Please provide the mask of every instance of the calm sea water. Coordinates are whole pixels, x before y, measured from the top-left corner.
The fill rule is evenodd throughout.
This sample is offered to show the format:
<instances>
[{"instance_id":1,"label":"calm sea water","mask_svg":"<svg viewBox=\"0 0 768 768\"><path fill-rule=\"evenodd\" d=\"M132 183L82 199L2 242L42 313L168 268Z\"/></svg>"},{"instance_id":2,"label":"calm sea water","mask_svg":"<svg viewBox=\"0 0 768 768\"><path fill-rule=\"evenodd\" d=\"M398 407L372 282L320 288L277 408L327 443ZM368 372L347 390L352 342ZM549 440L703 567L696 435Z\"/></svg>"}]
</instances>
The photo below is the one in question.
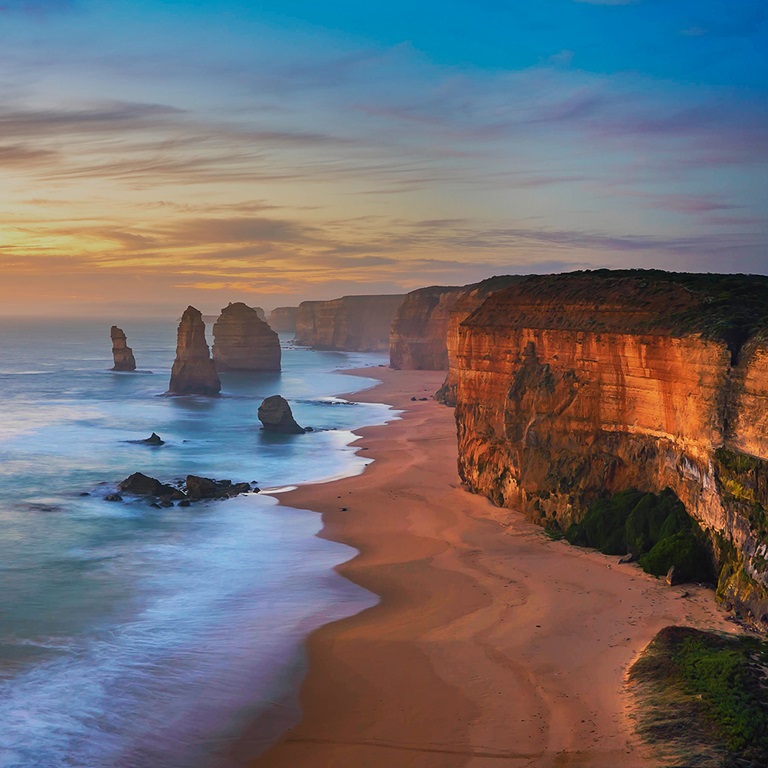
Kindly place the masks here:
<instances>
[{"instance_id":1,"label":"calm sea water","mask_svg":"<svg viewBox=\"0 0 768 768\"><path fill-rule=\"evenodd\" d=\"M387 406L347 403L335 394L374 385L375 380L344 376L339 369L387 363L383 356L316 352L284 345L282 374L222 374L222 398L164 398L175 347L175 322L130 321L123 325L143 373L112 373L108 321L0 321L0 768L86 767L188 768L240 764L231 754L240 729L276 702L297 717L294 690L301 673L301 641L313 627L373 605L375 597L337 576L331 568L354 554L349 548L316 538L321 519L315 513L278 506L275 498L262 494L157 511L140 500L112 503L102 500L118 481L137 470L167 482L191 474L258 483L263 490L363 471L366 460L349 447L354 429L393 418ZM261 399L278 392L290 400L297 420L318 430L301 436L271 436L260 431L256 413ZM154 431L167 441L161 448L131 444Z\"/></svg>"}]
</instances>

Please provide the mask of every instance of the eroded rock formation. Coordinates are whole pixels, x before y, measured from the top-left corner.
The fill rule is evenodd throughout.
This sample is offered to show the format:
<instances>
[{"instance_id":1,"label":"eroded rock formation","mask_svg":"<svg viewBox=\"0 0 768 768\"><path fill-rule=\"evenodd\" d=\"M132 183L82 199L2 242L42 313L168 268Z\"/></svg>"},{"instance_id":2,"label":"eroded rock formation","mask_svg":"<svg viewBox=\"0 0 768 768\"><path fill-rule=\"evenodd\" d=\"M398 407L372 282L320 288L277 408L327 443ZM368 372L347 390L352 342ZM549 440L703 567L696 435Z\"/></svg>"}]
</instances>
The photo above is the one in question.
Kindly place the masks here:
<instances>
[{"instance_id":1,"label":"eroded rock formation","mask_svg":"<svg viewBox=\"0 0 768 768\"><path fill-rule=\"evenodd\" d=\"M747 607L759 620L768 610L768 278L749 276L678 275L656 272L612 273L602 272L535 277L490 295L460 326L457 354L457 419L460 475L469 487L501 505L523 509L534 521L563 528L582 517L588 504L600 496L632 488L657 493L670 487L708 535L722 599Z\"/></svg>"},{"instance_id":2,"label":"eroded rock formation","mask_svg":"<svg viewBox=\"0 0 768 768\"><path fill-rule=\"evenodd\" d=\"M278 335L267 323L260 319L255 309L249 307L240 301L223 308L220 316L213 327L213 358L216 369L220 371L246 370L253 371L281 371L281 353Z\"/></svg>"},{"instance_id":3,"label":"eroded rock formation","mask_svg":"<svg viewBox=\"0 0 768 768\"><path fill-rule=\"evenodd\" d=\"M116 326L112 326L110 333L112 342L113 366L112 371L135 371L136 367L135 359L131 348L127 346L127 341L126 336L122 329Z\"/></svg>"},{"instance_id":4,"label":"eroded rock formation","mask_svg":"<svg viewBox=\"0 0 768 768\"><path fill-rule=\"evenodd\" d=\"M467 290L467 286L431 286L413 291L406 295L396 314L392 325L390 337L390 367L397 369L430 370L444 370L448 368L447 336L451 311L457 301Z\"/></svg>"},{"instance_id":5,"label":"eroded rock formation","mask_svg":"<svg viewBox=\"0 0 768 768\"><path fill-rule=\"evenodd\" d=\"M287 307L276 307L270 313L268 322L271 328L278 333L296 333L297 323L298 307L285 306Z\"/></svg>"},{"instance_id":6,"label":"eroded rock formation","mask_svg":"<svg viewBox=\"0 0 768 768\"><path fill-rule=\"evenodd\" d=\"M361 296L347 296L329 301L314 301L302 302L298 309L295 342L318 349L352 351L388 351L391 325L398 308L403 301L404 295L365 295Z\"/></svg>"},{"instance_id":7,"label":"eroded rock formation","mask_svg":"<svg viewBox=\"0 0 768 768\"><path fill-rule=\"evenodd\" d=\"M265 399L259 407L258 412L258 417L266 431L287 434L301 434L306 431L294 419L289 403L281 395L274 395Z\"/></svg>"},{"instance_id":8,"label":"eroded rock formation","mask_svg":"<svg viewBox=\"0 0 768 768\"><path fill-rule=\"evenodd\" d=\"M178 327L176 356L172 369L168 394L185 395L193 394L209 396L216 396L220 392L221 384L213 362L205 336L205 325L200 311L190 305L185 311Z\"/></svg>"}]
</instances>

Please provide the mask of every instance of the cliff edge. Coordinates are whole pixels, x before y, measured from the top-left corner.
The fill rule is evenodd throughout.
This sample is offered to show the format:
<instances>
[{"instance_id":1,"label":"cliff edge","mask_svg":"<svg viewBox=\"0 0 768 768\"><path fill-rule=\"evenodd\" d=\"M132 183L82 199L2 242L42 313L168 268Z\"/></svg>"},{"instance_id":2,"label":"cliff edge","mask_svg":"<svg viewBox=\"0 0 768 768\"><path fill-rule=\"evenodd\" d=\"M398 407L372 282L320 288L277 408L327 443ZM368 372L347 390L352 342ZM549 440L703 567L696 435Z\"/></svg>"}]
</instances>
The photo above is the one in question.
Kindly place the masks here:
<instances>
[{"instance_id":1,"label":"cliff edge","mask_svg":"<svg viewBox=\"0 0 768 768\"><path fill-rule=\"evenodd\" d=\"M674 274L655 271L608 272L604 271L534 277L490 295L458 328L456 414L459 444L459 473L467 485L500 505L520 508L534 521L563 530L582 519L588 506L599 498L632 488L655 493L671 488L707 535L721 599L747 608L758 621L768 619L768 278L755 276Z\"/></svg>"}]
</instances>

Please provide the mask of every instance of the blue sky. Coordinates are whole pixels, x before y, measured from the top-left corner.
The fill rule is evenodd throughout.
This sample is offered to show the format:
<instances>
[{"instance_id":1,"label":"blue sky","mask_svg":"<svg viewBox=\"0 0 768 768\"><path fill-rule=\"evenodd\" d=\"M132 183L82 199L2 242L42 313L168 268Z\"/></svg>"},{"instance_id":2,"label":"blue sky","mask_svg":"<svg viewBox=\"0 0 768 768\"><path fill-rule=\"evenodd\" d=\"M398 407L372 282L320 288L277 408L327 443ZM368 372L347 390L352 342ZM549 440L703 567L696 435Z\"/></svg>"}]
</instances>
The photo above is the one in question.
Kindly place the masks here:
<instances>
[{"instance_id":1,"label":"blue sky","mask_svg":"<svg viewBox=\"0 0 768 768\"><path fill-rule=\"evenodd\" d=\"M104 312L119 304L162 313L191 302L210 310L237 299L268 306L351 293L400 291L435 283L458 284L505 272L542 272L608 266L768 273L768 98L768 7L765 2L541 0L535 3L488 0L410 3L310 2L45 2L0 0L0 299L6 313L29 311L36 298L51 312Z\"/></svg>"}]
</instances>

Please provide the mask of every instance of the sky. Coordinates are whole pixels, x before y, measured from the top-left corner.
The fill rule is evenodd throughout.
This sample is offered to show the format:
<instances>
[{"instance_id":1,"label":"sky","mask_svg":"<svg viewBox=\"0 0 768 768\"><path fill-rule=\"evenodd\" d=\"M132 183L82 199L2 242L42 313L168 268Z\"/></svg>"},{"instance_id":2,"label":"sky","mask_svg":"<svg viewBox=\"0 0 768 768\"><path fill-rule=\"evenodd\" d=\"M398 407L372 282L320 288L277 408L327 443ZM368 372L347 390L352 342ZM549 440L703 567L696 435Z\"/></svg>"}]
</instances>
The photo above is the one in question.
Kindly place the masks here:
<instances>
[{"instance_id":1,"label":"sky","mask_svg":"<svg viewBox=\"0 0 768 768\"><path fill-rule=\"evenodd\" d=\"M404 292L427 284L461 285L495 274L557 272L572 269L637 267L768 274L768 4L763 0L367 0L254 0L247 2L0 0L0 314L109 316L112 312L175 316L190 303L210 313L234 300L269 308L349 294Z\"/></svg>"}]
</instances>

